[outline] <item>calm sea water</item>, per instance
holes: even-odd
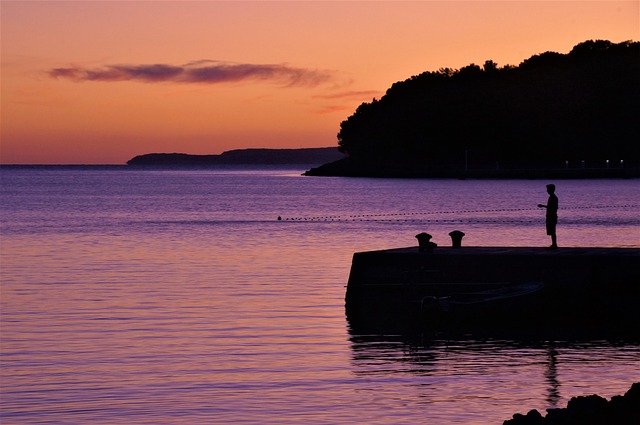
[[[428,231],[440,245],[449,245],[448,232],[455,229],[465,231],[464,245],[547,246],[543,212],[534,205],[546,202],[545,181],[398,180],[301,177],[299,169],[161,171],[99,168],[1,169],[1,423],[6,424],[348,424],[498,424],[518,412],[564,405],[572,396],[596,393],[606,397],[624,393],[640,376],[640,343],[636,341],[528,341],[485,339],[409,339],[396,335],[358,335],[351,332],[344,312],[344,294],[353,252],[416,245],[415,234]],[[560,203],[559,242],[561,246],[640,246],[640,181],[636,180],[556,181]]]

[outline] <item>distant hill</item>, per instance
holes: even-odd
[[[517,66],[499,66],[489,59],[481,66],[471,64],[458,70],[446,68],[418,75],[392,85],[383,97],[360,105],[353,114],[340,124],[338,146],[348,157],[333,163],[309,170],[306,175],[405,177],[552,177],[621,177],[638,175],[640,166],[640,43],[628,41],[616,44],[605,40],[589,40],[577,45],[567,54],[547,52],[532,56]]]
[[[335,147],[321,148],[279,149],[243,149],[226,151],[219,155],[194,155],[182,153],[150,153],[137,156],[126,162],[129,166],[159,167],[178,167],[182,168],[195,167],[206,167],[220,165],[284,165],[288,164],[317,165],[338,160],[346,156]]]

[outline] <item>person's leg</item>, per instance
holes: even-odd
[[[552,243],[550,247],[551,248],[557,248],[557,244],[556,227],[557,222],[555,219],[547,217],[546,224],[547,235],[551,236],[551,239]]]
[[[557,248],[558,247],[557,242],[556,225],[557,227],[557,217],[554,217],[552,227],[551,237],[552,239],[552,245],[551,245],[553,248]]]

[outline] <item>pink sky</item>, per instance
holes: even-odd
[[[411,2],[255,1],[102,1],[1,1],[1,127],[0,158],[1,163],[78,164],[122,164],[135,155],[152,152],[177,152],[207,154],[248,147],[285,148],[335,146],[340,122],[348,117],[360,103],[381,97],[391,84],[420,73],[446,67],[456,68],[490,59],[501,65],[517,65],[531,55],[548,51],[567,53],[575,44],[590,39],[605,39],[615,42],[640,39],[639,1],[415,1]]]

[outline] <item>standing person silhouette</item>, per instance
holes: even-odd
[[[555,184],[549,184],[546,186],[549,197],[546,205],[542,204],[538,204],[538,208],[546,208],[546,229],[547,235],[551,236],[552,243],[550,249],[558,249],[557,241],[556,228],[557,221],[558,199],[555,193]]]

